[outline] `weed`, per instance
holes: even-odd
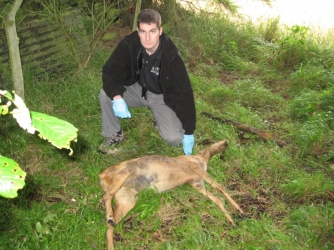
[[[296,96],[291,103],[289,109],[291,116],[295,119],[305,122],[301,129],[301,133],[297,135],[299,143],[297,142],[300,146],[304,144],[306,148],[311,143],[317,141],[321,141],[323,138],[328,137],[328,141],[324,143],[330,142],[331,135],[330,137],[331,131],[334,125],[334,102],[332,97],[334,93],[334,88],[332,87],[320,92],[305,90],[299,95]]]
[[[319,96],[318,92],[306,90],[295,97],[291,103],[289,109],[290,107],[290,113],[293,118],[304,121],[309,119],[310,118],[315,115],[316,111],[318,111],[319,101]]]
[[[289,196],[299,200],[303,200],[312,201],[321,200],[323,201],[327,199],[327,196],[331,190],[334,190],[334,181],[327,179],[326,175],[320,172],[315,172],[311,174],[306,172],[302,170],[292,171],[291,172],[286,184],[281,185],[282,190],[285,196]]]
[[[277,52],[273,62],[275,67],[282,70],[287,69],[293,69],[297,66],[304,62],[308,59],[313,57],[309,50],[309,43],[306,39],[306,35],[309,29],[305,26],[293,25],[291,28],[287,26],[287,34],[281,38],[280,43],[281,45]]]
[[[334,76],[333,72],[329,71],[322,66],[324,65],[319,65],[311,60],[310,62],[301,65],[291,76],[291,83],[288,88],[295,93],[299,93],[302,90],[308,89],[316,91],[322,90],[334,85]]]
[[[245,80],[243,81],[237,81],[233,87],[235,100],[237,100],[242,104],[247,107],[257,108],[264,107],[269,104],[274,105],[280,105],[280,98],[274,94],[268,89],[264,87],[263,83],[260,81],[249,80]],[[262,97],[266,96],[266,98]]]
[[[334,209],[333,204],[318,204],[320,205],[303,206],[291,212],[286,226],[288,230],[296,236],[296,240],[306,248],[309,249],[316,249],[320,247],[322,249],[331,249],[334,244],[333,238],[334,240],[333,227],[333,223]]]
[[[326,151],[326,145],[332,141],[332,132],[326,123],[326,121],[320,116],[322,115],[318,115],[302,124],[300,128],[295,130],[294,133],[295,143],[299,148],[301,153],[303,154],[307,153],[311,153],[315,155],[324,154]]]
[[[281,31],[279,26],[280,20],[280,19],[278,16],[277,18],[269,19],[264,22],[261,22],[259,25],[259,32],[263,37],[264,40],[268,42],[274,42],[279,40],[280,32]]]
[[[255,220],[251,219],[240,223],[240,227],[244,230],[240,231],[233,230],[228,234],[233,238],[238,237],[238,249],[300,249],[299,244],[293,241],[293,237],[290,235],[285,233],[281,230],[275,226],[272,220],[266,216],[262,216],[261,220]],[[261,235],[261,237],[257,236]]]

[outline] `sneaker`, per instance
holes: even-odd
[[[124,135],[122,130],[120,130],[120,131],[116,133],[111,137],[105,138],[104,142],[99,146],[98,150],[100,153],[107,154],[111,154],[111,155],[115,154],[120,150],[116,148],[115,145],[122,141],[124,139]]]

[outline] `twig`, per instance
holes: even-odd
[[[250,133],[257,135],[263,139],[266,140],[273,140],[278,146],[282,147],[286,145],[285,141],[275,140],[269,132],[261,130],[257,128],[244,124],[234,121],[218,117],[216,117],[211,114],[207,112],[202,112],[201,114],[214,120],[220,121],[220,122],[228,124],[233,126],[242,131]]]

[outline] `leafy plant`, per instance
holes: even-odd
[[[138,196],[138,201],[137,199],[136,206],[131,210],[130,214],[137,214],[137,220],[142,220],[152,216],[154,213],[158,211],[160,203],[161,198],[163,194],[157,192],[157,190],[151,189],[144,189],[144,190],[140,192],[137,196]]]
[[[37,112],[29,111],[24,102],[18,95],[11,95],[8,91],[0,90],[0,115],[12,114],[20,126],[29,133],[34,134],[37,130],[40,138],[47,140],[53,145],[58,148],[65,148],[70,150],[70,155],[72,155],[73,151],[70,146],[70,141],[76,141],[78,130],[71,124],[67,122],[51,116]],[[24,181],[26,174],[18,165],[15,161],[0,155],[0,195],[1,195],[7,198],[13,198],[17,196],[17,190],[23,188],[25,184]],[[1,103],[4,99],[4,104]]]
[[[58,220],[57,215],[52,213],[48,212],[44,218],[43,217],[42,224],[39,220],[36,224],[35,227],[36,231],[36,235],[39,241],[41,241],[45,239],[48,235],[51,235],[53,230],[57,230],[57,227],[54,226],[54,224],[58,223],[59,219]]]
[[[309,51],[308,44],[306,40],[306,35],[310,28],[304,26],[294,25],[291,28],[287,27],[287,33],[279,42],[281,47],[276,51],[276,55],[274,60],[274,64],[277,68],[282,69],[293,69],[297,66],[306,61],[312,55]]]
[[[29,133],[34,134],[37,130],[40,138],[47,140],[57,148],[65,148],[70,150],[69,156],[73,154],[73,151],[70,146],[70,141],[76,141],[77,135],[77,129],[71,124],[55,117],[33,111],[29,111],[24,102],[18,95],[14,95],[15,98],[7,91],[0,90],[0,96],[4,96],[7,100],[6,104],[0,106],[0,115],[12,114],[20,126]],[[13,103],[15,106],[13,110],[11,110]],[[1,98],[0,101],[1,104]]]
[[[22,189],[25,185],[25,180],[26,174],[19,166],[14,160],[4,157],[0,155],[0,196],[2,196],[6,198],[13,198],[18,196],[17,191],[18,189]]]
[[[40,14],[41,16],[45,16],[49,18],[62,30],[66,37],[68,51],[70,55],[77,63],[79,68],[86,68],[93,54],[96,50],[102,39],[106,35],[107,31],[119,16],[127,10],[130,4],[124,1],[125,4],[124,8],[120,9],[115,7],[120,7],[121,0],[113,1],[109,1],[105,0],[101,1],[94,1],[82,0],[78,1],[80,12],[80,18],[84,18],[85,27],[72,27],[72,25],[67,22],[63,15],[68,9],[67,4],[60,5],[57,1],[51,0],[42,0],[41,3],[44,9]]]
[[[296,46],[294,45],[302,46],[306,46],[305,41],[307,32],[309,31],[309,28],[305,26],[294,25],[290,28],[291,27],[287,27],[288,33],[281,41],[283,44],[283,46]]]

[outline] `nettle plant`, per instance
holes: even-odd
[[[12,115],[16,120],[20,127],[27,131],[29,133],[34,135],[37,130],[39,138],[49,141],[54,146],[60,149],[64,148],[70,150],[69,156],[73,154],[73,151],[70,146],[71,141],[76,141],[78,129],[66,121],[41,113],[29,111],[21,97],[15,94],[15,92],[11,93],[5,90],[0,90],[0,115]],[[0,151],[0,196],[7,198],[13,198],[17,197],[17,190],[22,189],[25,185],[25,180],[26,174],[15,161],[9,158],[2,156]]]

